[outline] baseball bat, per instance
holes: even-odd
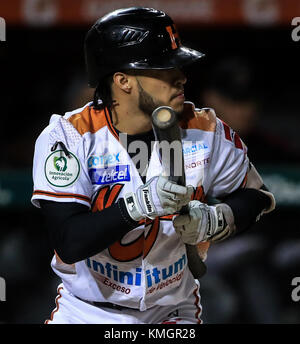
[[[186,180],[185,175],[181,133],[176,114],[172,108],[167,106],[160,106],[153,111],[152,116],[152,126],[156,140],[161,144],[165,141],[169,146],[168,155],[165,154],[160,147],[160,157],[163,169],[168,175],[168,179],[175,182],[179,185],[186,186]],[[189,267],[195,279],[198,279],[204,275],[207,269],[205,264],[200,258],[196,246],[186,244],[187,258]],[[188,213],[188,206],[184,206],[181,210],[181,213]],[[170,147],[174,147],[171,151]]]

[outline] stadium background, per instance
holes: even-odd
[[[0,301],[0,323],[43,323],[55,306],[54,301],[58,281],[50,267],[52,252],[40,212],[30,204],[32,188],[31,170],[35,138],[48,123],[50,115],[54,113],[62,114],[86,103],[92,95],[86,86],[83,51],[83,42],[86,31],[97,18],[114,9],[134,5],[144,5],[164,10],[170,14],[176,22],[183,42],[206,53],[206,58],[196,69],[189,70],[186,98],[195,102],[200,107],[213,104],[212,94],[218,93],[227,99],[233,109],[239,108],[238,116],[243,116],[243,105],[256,104],[256,121],[250,134],[242,137],[248,146],[251,159],[265,179],[266,184],[275,194],[278,204],[277,210],[262,219],[250,232],[211,248],[207,262],[208,274],[201,280],[202,288],[203,320],[209,323],[300,323],[300,303],[292,300],[292,279],[300,275],[299,207],[300,203],[299,76],[300,42],[292,40],[292,18],[300,16],[300,2],[295,0],[242,0],[130,1],[70,0],[12,0],[0,2],[0,16],[6,20],[6,41],[0,43],[1,156],[0,161],[0,276],[6,280],[6,301]],[[247,80],[234,82],[234,77],[246,69]]]

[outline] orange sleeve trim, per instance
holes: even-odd
[[[68,120],[78,132],[82,135],[88,132],[94,133],[101,129],[103,127],[107,125],[106,119],[105,117],[104,110],[96,110],[91,106],[87,106],[80,112],[75,114],[68,118]]]
[[[181,128],[186,129],[199,129],[205,131],[214,132],[216,129],[217,122],[215,113],[209,109],[203,109],[199,111],[197,111],[190,105],[192,104],[185,104],[184,110],[182,115],[181,116],[180,124]]]
[[[86,196],[78,194],[68,193],[57,193],[45,191],[40,190],[36,190],[33,192],[33,196],[37,195],[41,195],[46,196],[57,198],[76,198],[80,200],[86,201],[86,202],[90,203],[90,198]]]
[[[182,123],[182,128],[185,129],[197,129],[210,132],[214,132],[216,128],[216,123],[215,119],[209,118],[211,116],[203,115],[205,116],[200,115],[199,116],[192,118],[189,120]]]
[[[68,120],[73,126],[80,134],[80,135],[84,135],[85,133],[89,132],[93,134],[102,128],[107,126],[112,135],[118,140],[119,140],[118,134],[114,128],[109,114],[106,108],[101,110],[97,110],[92,106],[87,106],[80,112],[75,114],[68,118]]]

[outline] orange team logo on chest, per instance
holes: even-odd
[[[144,232],[131,242],[124,244],[119,240],[113,244],[109,246],[108,250],[112,258],[118,261],[126,262],[127,261],[131,261],[141,256],[146,257],[153,246],[156,240],[158,233],[160,225],[159,226],[160,221],[158,217],[154,220],[144,220],[140,221],[140,225],[145,224],[145,226],[152,225],[146,237],[144,236]],[[100,211],[111,206],[116,200],[121,191],[125,184],[114,184],[112,187],[108,186],[101,188],[96,197],[92,207],[92,212]]]
[[[146,237],[143,232],[135,239],[129,243],[123,244],[120,240],[109,246],[108,250],[112,258],[121,262],[126,262],[134,260],[140,257],[144,258],[148,255],[154,244],[157,238],[160,226],[160,220],[171,221],[174,215],[169,215],[151,220],[149,219],[140,221],[140,225],[151,226]],[[100,211],[111,206],[116,200],[125,184],[114,184],[112,187],[108,186],[101,188],[96,197],[92,207],[92,212]],[[205,196],[204,197],[203,187],[201,186],[195,189],[192,199],[203,201]]]

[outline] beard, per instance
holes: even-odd
[[[150,117],[151,117],[154,110],[159,107],[165,105],[163,102],[159,101],[154,98],[148,93],[143,89],[138,80],[137,80],[139,95],[138,105],[140,110],[146,114]],[[178,112],[175,111],[175,113],[178,117],[180,115],[182,111]]]
[[[160,102],[156,100],[148,93],[144,90],[138,81],[137,80],[139,95],[139,101],[138,105],[140,110],[149,116],[151,116],[153,111],[158,107],[163,105],[162,102]]]

